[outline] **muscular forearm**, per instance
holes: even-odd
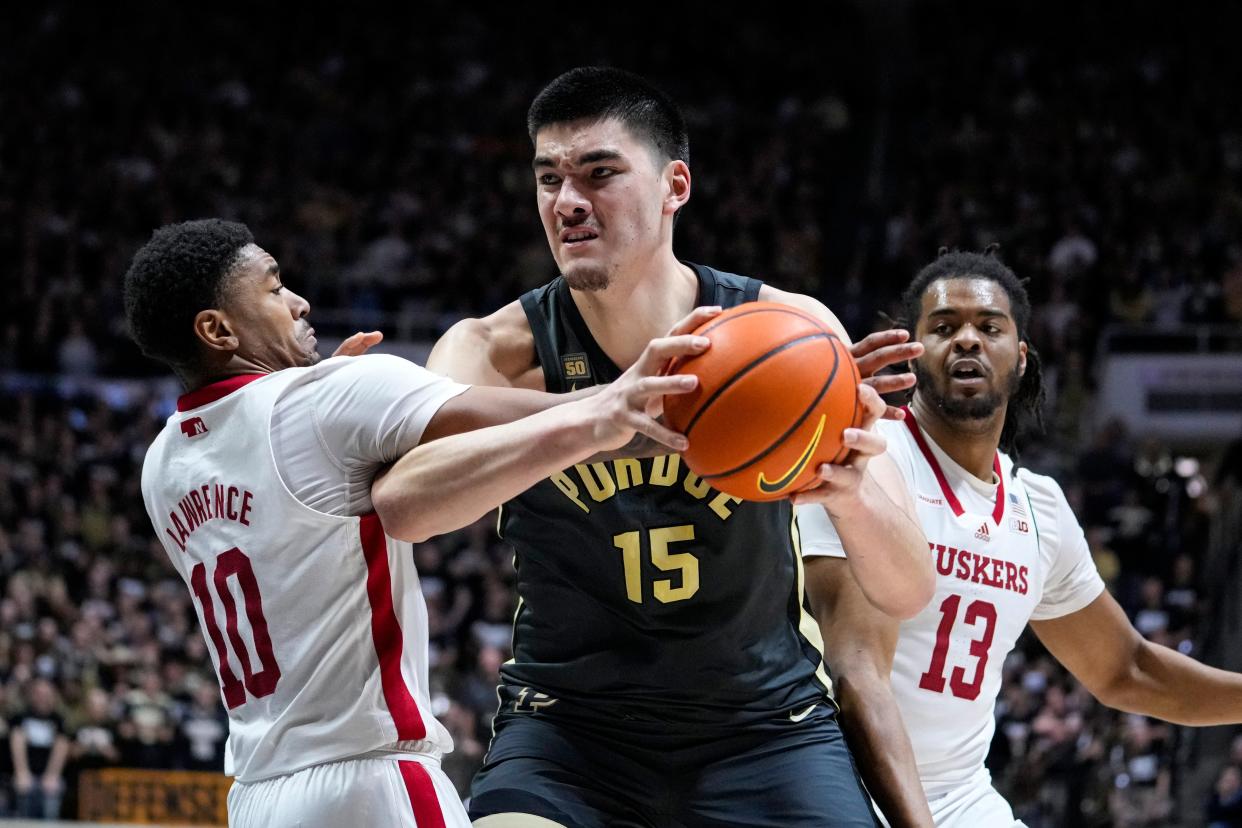
[[[934,593],[935,578],[925,536],[916,522],[885,493],[869,473],[858,488],[858,496],[847,503],[826,507],[839,535],[853,574],[863,592],[871,603],[886,614],[899,619],[911,618],[923,609]]]
[[[1129,712],[1140,713],[1181,725],[1201,726],[1242,723],[1242,675],[1208,666],[1168,648],[1143,640],[1136,648],[1131,669],[1124,679],[1100,694],[1101,700],[1110,706]]]
[[[404,456],[374,482],[372,493],[373,504],[388,534],[399,539],[418,541],[465,526],[541,480],[597,451],[593,428],[580,403],[571,403],[510,423],[446,437],[422,444]]]
[[[848,672],[836,684],[838,700],[842,708],[841,725],[866,786],[892,828],[906,828],[910,826],[932,826],[932,820],[924,792],[919,779],[913,752],[898,709],[887,682],[883,680],[850,679]]]

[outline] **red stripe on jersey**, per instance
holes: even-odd
[[[419,762],[403,760],[398,763],[406,788],[414,815],[416,828],[445,828],[446,824],[432,780],[427,770]]]
[[[367,592],[372,614],[371,625],[373,640],[379,662],[382,688],[385,700],[396,726],[398,740],[423,740],[426,736],[426,728],[416,703],[401,673],[401,663],[403,648],[403,634],[393,605],[391,575],[388,557],[386,536],[378,515],[371,513],[361,517],[359,529],[368,571]]]
[[[268,375],[260,373],[237,375],[206,385],[179,397],[177,404],[177,411],[184,412],[208,404],[226,396],[249,383]]]
[[[934,454],[925,440],[911,410],[907,407],[903,407],[906,416],[903,420],[933,473],[942,490],[946,501],[956,516],[960,516],[965,512],[960,502],[952,490],[942,469]],[[999,456],[997,452],[994,457],[993,468],[998,484],[992,518],[995,524],[999,526],[1004,514],[1005,492]]]

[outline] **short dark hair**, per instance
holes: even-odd
[[[689,138],[684,116],[671,98],[642,77],[623,70],[609,67],[579,67],[566,72],[549,83],[536,97],[528,110],[527,125],[532,143],[540,129],[552,124],[561,124],[585,119],[596,120],[616,118],[638,137],[649,142],[664,159],[689,162]]]
[[[921,269],[902,294],[898,324],[910,331],[912,341],[922,308],[923,296],[930,285],[941,279],[985,279],[997,284],[1008,296],[1019,341],[1027,344],[1027,365],[1017,391],[1009,401],[1000,441],[1000,449],[1008,453],[1015,452],[1017,436],[1030,425],[1042,432],[1043,428],[1042,411],[1045,398],[1040,357],[1029,340],[1031,304],[1024,282],[999,258],[999,244],[991,244],[982,253],[954,251],[942,247],[936,259]]]
[[[175,368],[192,368],[198,360],[199,351],[192,333],[193,320],[200,311],[219,306],[225,298],[226,278],[236,266],[242,249],[255,240],[245,224],[217,219],[206,219],[167,225],[156,230],[149,241],[137,252],[124,280],[124,305],[129,334],[144,353]]]

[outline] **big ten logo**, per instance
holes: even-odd
[[[562,360],[564,374],[567,379],[582,379],[590,376],[590,368],[585,354],[579,353],[573,354],[565,355]]]
[[[1010,525],[1012,530],[1021,534],[1029,534],[1030,528],[1028,523],[1025,519],[1014,517],[1010,518]]]

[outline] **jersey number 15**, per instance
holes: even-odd
[[[694,525],[680,525],[669,527],[652,528],[647,532],[651,563],[662,572],[680,572],[680,585],[675,585],[672,579],[657,579],[652,582],[652,592],[658,601],[665,604],[690,599],[699,589],[699,560],[692,553],[670,553],[669,546],[674,543],[695,540]],[[643,600],[642,563],[642,534],[638,530],[618,534],[613,537],[614,546],[622,552],[627,597],[633,602],[641,604]]]

